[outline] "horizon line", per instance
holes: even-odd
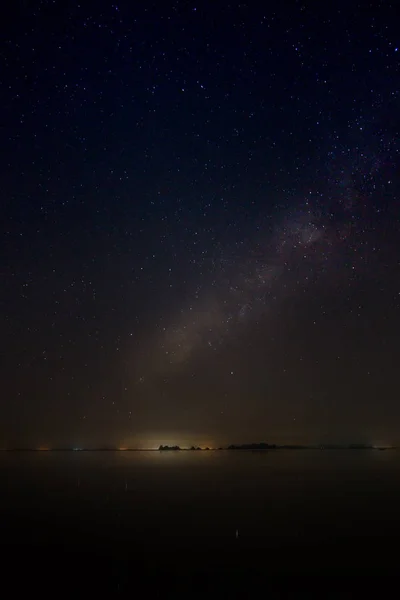
[[[352,443],[348,444],[337,444],[333,443],[325,444],[292,444],[288,443],[280,444],[268,444],[265,442],[257,442],[255,443],[233,444],[224,446],[212,447],[202,447],[198,446],[182,447],[178,445],[161,445],[158,447],[147,448],[125,447],[22,447],[6,447],[0,448],[0,451],[53,452],[77,452],[100,451],[118,452],[147,451],[179,450],[182,451],[218,451],[234,449],[250,450],[255,449],[259,446],[261,451],[262,446],[266,446],[264,449],[313,449],[317,450],[328,449],[395,449],[399,447],[395,445],[380,445]]]

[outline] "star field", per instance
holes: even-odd
[[[146,445],[148,440],[229,442],[242,441],[297,442],[397,442],[400,412],[397,400],[397,334],[400,325],[399,146],[400,54],[394,4],[345,2],[331,7],[304,2],[278,3],[260,8],[253,2],[224,5],[186,2],[142,4],[41,2],[15,4],[3,24],[3,108],[1,300],[2,388],[0,445]]]

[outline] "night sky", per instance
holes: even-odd
[[[0,447],[17,445],[80,446],[106,445],[152,447],[161,443],[218,444],[261,441],[294,443],[343,442],[400,443],[399,350],[400,322],[400,63],[400,37],[394,2],[334,2],[253,2],[97,2],[14,2],[2,17],[1,124],[1,382]]]

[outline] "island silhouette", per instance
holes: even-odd
[[[256,442],[258,443],[232,444],[228,446],[211,448],[207,447],[193,446],[181,448],[179,445],[165,445],[161,444],[158,448],[107,447],[60,447],[40,446],[35,448],[31,447],[6,447],[0,448],[0,451],[29,452],[54,452],[58,451],[67,452],[71,451],[86,452],[105,452],[126,451],[130,452],[155,451],[185,451],[189,452],[202,451],[260,451],[283,450],[384,450],[389,449],[394,450],[399,448],[395,445],[379,446],[359,443],[345,444],[317,444],[309,445],[287,444],[271,444],[264,442]]]

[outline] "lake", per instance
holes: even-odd
[[[135,577],[173,581],[206,583],[208,577],[227,582],[240,575],[245,580],[277,574],[346,574],[357,575],[397,573],[397,551],[400,528],[400,452],[393,450],[273,450],[269,451],[136,452],[1,452],[0,457],[1,479],[0,511],[2,516],[1,538],[11,565],[26,563],[37,577],[37,562],[52,566],[52,572],[69,568],[68,582],[80,583],[83,569],[90,581],[124,588]]]

